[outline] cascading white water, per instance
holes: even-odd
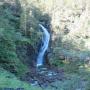
[[[48,48],[50,38],[50,34],[49,33],[45,27],[43,25],[39,24],[39,25],[41,28],[41,29],[43,32],[42,42],[43,44],[40,49],[37,59],[37,67],[42,66],[43,65],[44,55],[46,51]]]

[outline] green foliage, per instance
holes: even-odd
[[[19,80],[14,76],[16,75],[11,74],[11,73],[4,70],[5,69],[0,68],[0,88],[4,89],[5,88],[11,88],[15,89],[20,88],[24,88],[26,90],[37,90],[35,89],[40,90],[42,90],[40,88],[36,87],[36,88],[31,86],[25,82]]]
[[[16,50],[17,43],[15,43],[19,40],[17,39],[20,39],[19,42],[27,42],[27,40],[22,38],[23,39],[18,38],[17,35],[17,29],[19,29],[19,26],[18,26],[16,25],[18,22],[18,25],[19,25],[19,19],[20,18],[18,18],[15,16],[14,16],[9,4],[5,4],[1,6],[0,7],[1,10],[0,11],[1,14],[0,19],[1,23],[0,21],[0,66],[7,70],[9,70],[11,72],[16,74],[17,75],[21,75],[26,72],[25,71],[29,70],[26,68],[28,67],[24,65],[19,59],[17,55]],[[20,38],[20,35],[18,35],[19,36]]]
[[[12,73],[14,68],[15,69],[17,73],[18,72],[19,74],[25,71],[26,70],[26,66],[23,65],[18,58],[16,52],[16,47],[14,35],[15,34],[14,30],[7,30],[1,29],[0,36],[1,36],[0,39],[0,65],[4,68],[10,70],[10,66],[11,67],[11,71]],[[11,66],[15,67],[13,68],[13,70]]]
[[[0,66],[9,71],[16,74],[16,75],[20,76],[24,74],[24,73],[28,71],[28,70],[27,66],[23,64],[22,59],[23,61],[24,57],[20,58],[19,57],[17,54],[18,50],[17,51],[18,44],[21,48],[22,45],[31,45],[36,51],[37,49],[37,45],[41,38],[42,33],[40,33],[38,24],[39,24],[40,20],[39,22],[41,15],[42,17],[42,14],[40,10],[38,9],[34,10],[36,9],[25,8],[20,6],[20,4],[19,0],[16,0],[16,1],[15,5],[7,3],[2,3],[4,4],[0,5],[0,15],[1,13],[0,20]],[[29,12],[29,11],[30,9],[33,13],[34,12],[31,16]],[[34,15],[37,14],[36,16]],[[33,6],[32,8],[34,8]],[[26,50],[25,52],[27,52]]]

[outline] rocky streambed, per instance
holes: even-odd
[[[33,86],[38,86],[42,88],[45,88],[49,86],[54,87],[52,88],[57,89],[57,86],[53,84],[53,82],[60,81],[62,81],[64,78],[65,80],[64,73],[63,69],[59,69],[54,67],[40,67],[38,68],[32,68],[31,71],[26,73],[25,76],[24,75],[21,79],[29,83]]]

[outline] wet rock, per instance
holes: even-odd
[[[37,86],[38,85],[43,88],[50,86],[54,88],[58,88],[55,86],[51,84],[56,81],[62,81],[60,80],[64,79],[64,75],[62,71],[63,70],[59,70],[55,68],[56,69],[52,68],[42,67],[41,69],[41,67],[37,69],[35,68],[31,69],[32,71],[27,73],[23,78],[23,80],[28,82],[32,84],[30,85],[34,85]]]

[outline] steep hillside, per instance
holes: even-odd
[[[28,83],[29,80],[32,79],[35,81],[37,78],[42,81],[38,85],[38,87],[41,87],[46,90],[55,90],[53,89],[62,90],[90,90],[90,0],[0,0],[0,89],[3,88],[23,88],[26,90],[40,90],[41,88],[33,87],[35,86],[30,86],[31,82]],[[41,70],[36,67],[37,59],[38,54],[41,46],[43,45],[42,38],[44,34],[39,25],[39,24],[43,25],[48,31],[50,35],[50,43],[48,49],[45,53],[44,58],[44,62],[45,68],[41,67]],[[62,79],[54,81],[53,83],[47,83],[51,81],[48,80],[48,78],[52,79],[52,78],[48,76],[53,74],[51,73],[55,70],[54,74],[59,71],[57,70],[62,70],[60,71],[57,77],[61,78],[60,77],[61,74],[62,76],[62,72],[64,73]],[[48,84],[47,86],[43,86],[42,80],[43,78],[44,84],[44,85]],[[47,78],[44,76],[48,74]],[[54,80],[55,76],[53,79]]]

